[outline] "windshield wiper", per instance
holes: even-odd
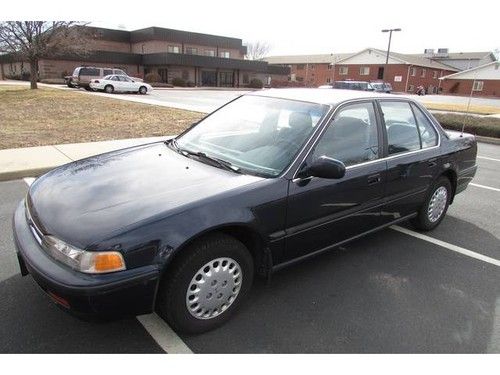
[[[198,158],[206,161],[220,168],[237,173],[241,173],[240,168],[233,165],[229,162],[221,159],[210,156],[203,152],[199,151],[197,152],[179,148],[175,142],[174,147],[177,147],[178,151],[182,154],[186,156],[194,156]]]

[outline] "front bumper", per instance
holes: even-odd
[[[35,239],[26,218],[24,200],[17,207],[13,220],[13,233],[22,275],[29,272],[38,284],[55,302],[64,307],[71,313],[84,317],[99,317],[108,318],[127,315],[138,315],[153,312],[155,300],[159,277],[159,270],[157,266],[151,265],[113,273],[97,275],[91,275],[78,272],[49,257]]]

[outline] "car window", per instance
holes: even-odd
[[[113,73],[112,69],[104,69],[103,71],[103,75],[105,76],[113,74]]]
[[[377,124],[374,107],[372,102],[361,103],[348,105],[339,110],[332,121],[328,125],[320,140],[313,151],[313,158],[327,156],[341,161],[347,166],[353,165],[377,159],[379,154]]]
[[[115,74],[120,75],[126,75],[126,74],[123,70],[119,69],[115,69]]]
[[[114,81],[119,81],[119,77],[115,75],[116,76],[112,76],[110,79]]]
[[[422,148],[432,147],[437,145],[438,141],[437,133],[435,129],[428,119],[418,107],[412,104],[412,106],[417,122],[419,131],[421,136]]]
[[[388,144],[388,150],[389,154],[396,154],[398,153],[412,151],[420,149],[420,138],[415,119],[409,103],[402,101],[381,101],[380,104],[384,118],[385,124],[387,130]]]
[[[100,76],[100,70],[96,68],[90,68],[82,67],[79,72],[79,75],[82,76]]]
[[[122,76],[117,76],[118,80],[123,82],[127,82],[127,81],[126,77]]]

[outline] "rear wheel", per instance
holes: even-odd
[[[421,230],[428,231],[437,227],[443,219],[447,211],[451,199],[452,189],[451,184],[448,178],[441,176],[436,182],[431,189],[426,201],[419,211],[418,216],[411,220],[412,224],[417,228]]]
[[[144,86],[142,86],[140,87],[138,92],[143,95],[145,95],[147,92],[147,88]]]
[[[253,279],[253,260],[247,248],[238,240],[230,236],[222,234],[213,234],[202,238],[183,250],[183,254],[169,268],[165,277],[162,281],[158,295],[157,307],[159,315],[167,321],[175,330],[188,333],[201,333],[215,328],[228,320],[242,303],[250,289]]]
[[[111,85],[106,85],[104,89],[105,92],[108,93],[113,93],[114,91],[114,87]]]
[[[88,86],[84,86],[84,89],[87,91],[91,91],[91,88]]]

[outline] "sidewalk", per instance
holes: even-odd
[[[77,160],[91,156],[123,148],[164,140],[171,138],[170,136],[139,138],[108,141],[57,145],[10,149],[0,150],[0,181],[4,181],[28,177],[36,177],[58,166]]]

